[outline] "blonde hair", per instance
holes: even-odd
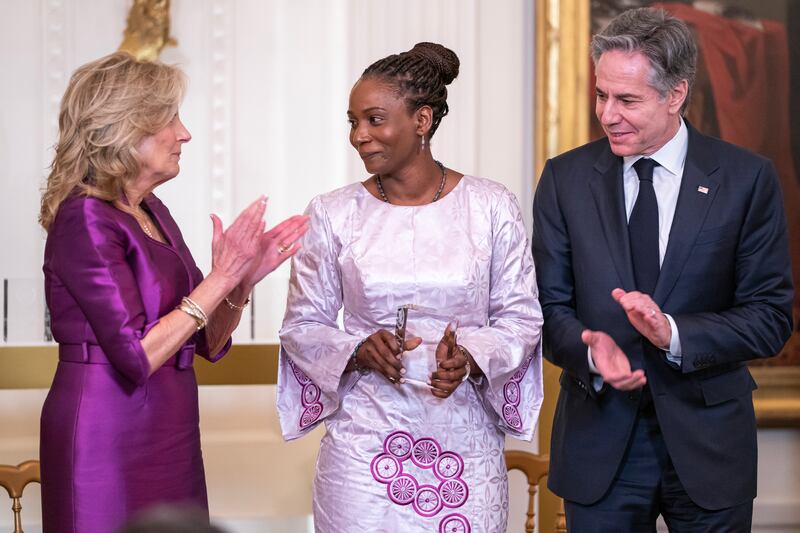
[[[41,200],[39,222],[47,231],[52,223],[62,202],[72,194],[81,194],[109,201],[120,201],[125,182],[138,177],[140,170],[140,158],[135,146],[145,137],[156,133],[168,125],[177,112],[186,84],[185,75],[177,67],[155,62],[140,61],[125,52],[117,52],[86,64],[74,71],[62,100],[59,116],[59,135],[51,168]]]

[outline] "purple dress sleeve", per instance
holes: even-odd
[[[57,267],[59,278],[81,310],[88,321],[98,343],[114,368],[137,385],[143,384],[148,377],[149,365],[140,341],[149,330],[157,324],[158,320],[147,321],[145,311],[134,274],[126,259],[127,239],[125,233],[114,221],[102,212],[110,208],[95,202],[81,202],[78,208],[65,209],[60,215],[66,218],[57,226],[61,235],[51,236],[52,250],[51,260]]]
[[[58,223],[50,230],[44,268],[69,295],[68,299],[50,296],[50,305],[76,305],[86,322],[75,321],[72,327],[84,328],[87,322],[91,331],[69,331],[69,325],[59,324],[61,334],[55,336],[60,343],[75,341],[98,344],[112,366],[137,386],[145,383],[149,374],[149,364],[140,341],[159,321],[159,317],[172,310],[181,296],[189,293],[203,278],[184,243],[177,226],[162,203],[151,195],[146,201],[173,247],[147,239],[129,216],[119,211],[106,202],[90,198],[65,201],[59,210]],[[185,344],[195,344],[195,352],[213,361],[221,357],[230,345],[230,340],[219,353],[210,356],[204,332],[200,330]],[[49,282],[50,291],[56,285]]]

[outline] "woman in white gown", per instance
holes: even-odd
[[[542,400],[540,340],[542,317],[538,302],[534,268],[517,200],[502,185],[445,168],[432,158],[429,142],[447,111],[447,85],[458,75],[458,56],[440,45],[422,42],[409,51],[381,59],[366,69],[352,90],[349,105],[350,139],[372,177],[314,198],[307,209],[311,225],[293,262],[286,314],[280,334],[281,345],[277,403],[285,439],[301,437],[324,419],[327,431],[322,440],[314,483],[314,521],[319,532],[505,532],[508,506],[507,479],[503,453],[505,435],[531,440]],[[412,303],[404,351],[394,333],[398,307]],[[444,332],[450,317],[459,323],[454,342]],[[338,311],[343,307],[343,330],[337,324]]]

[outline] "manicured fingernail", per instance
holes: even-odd
[[[406,382],[404,378],[402,378],[398,381],[402,384],[404,384]]]
[[[406,372],[406,369],[405,368],[401,368],[400,371],[400,372],[403,376]]]

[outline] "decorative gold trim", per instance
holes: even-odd
[[[750,370],[759,387],[754,393],[754,404],[757,422],[760,427],[800,427],[800,367],[751,367]]]
[[[158,60],[160,53],[165,46],[176,46],[177,42],[170,34],[170,0],[134,0],[127,17],[123,41],[120,45],[119,50],[128,52],[139,60],[154,61]]]
[[[589,52],[589,2],[585,0],[547,0],[537,3],[536,18],[536,42],[535,147],[537,176],[547,159],[584,143],[588,140],[589,130],[588,100]]]
[[[588,140],[588,122],[589,28],[589,2],[585,0],[543,0],[536,2],[536,30],[535,68],[534,147],[536,176],[540,175],[547,159],[584,143]],[[558,378],[561,370],[545,360],[543,370],[545,397],[541,410],[538,429],[540,454],[549,454],[553,417],[559,389]],[[544,487],[540,494],[538,523],[543,533],[552,533],[561,504],[560,499]]]
[[[226,356],[216,363],[211,363],[200,357],[195,357],[194,364],[198,385],[232,385],[275,384],[277,380],[277,366],[278,344],[259,344],[257,345],[234,345]],[[36,347],[0,347],[0,389],[18,389],[49,388],[57,365],[57,346],[38,346]]]

